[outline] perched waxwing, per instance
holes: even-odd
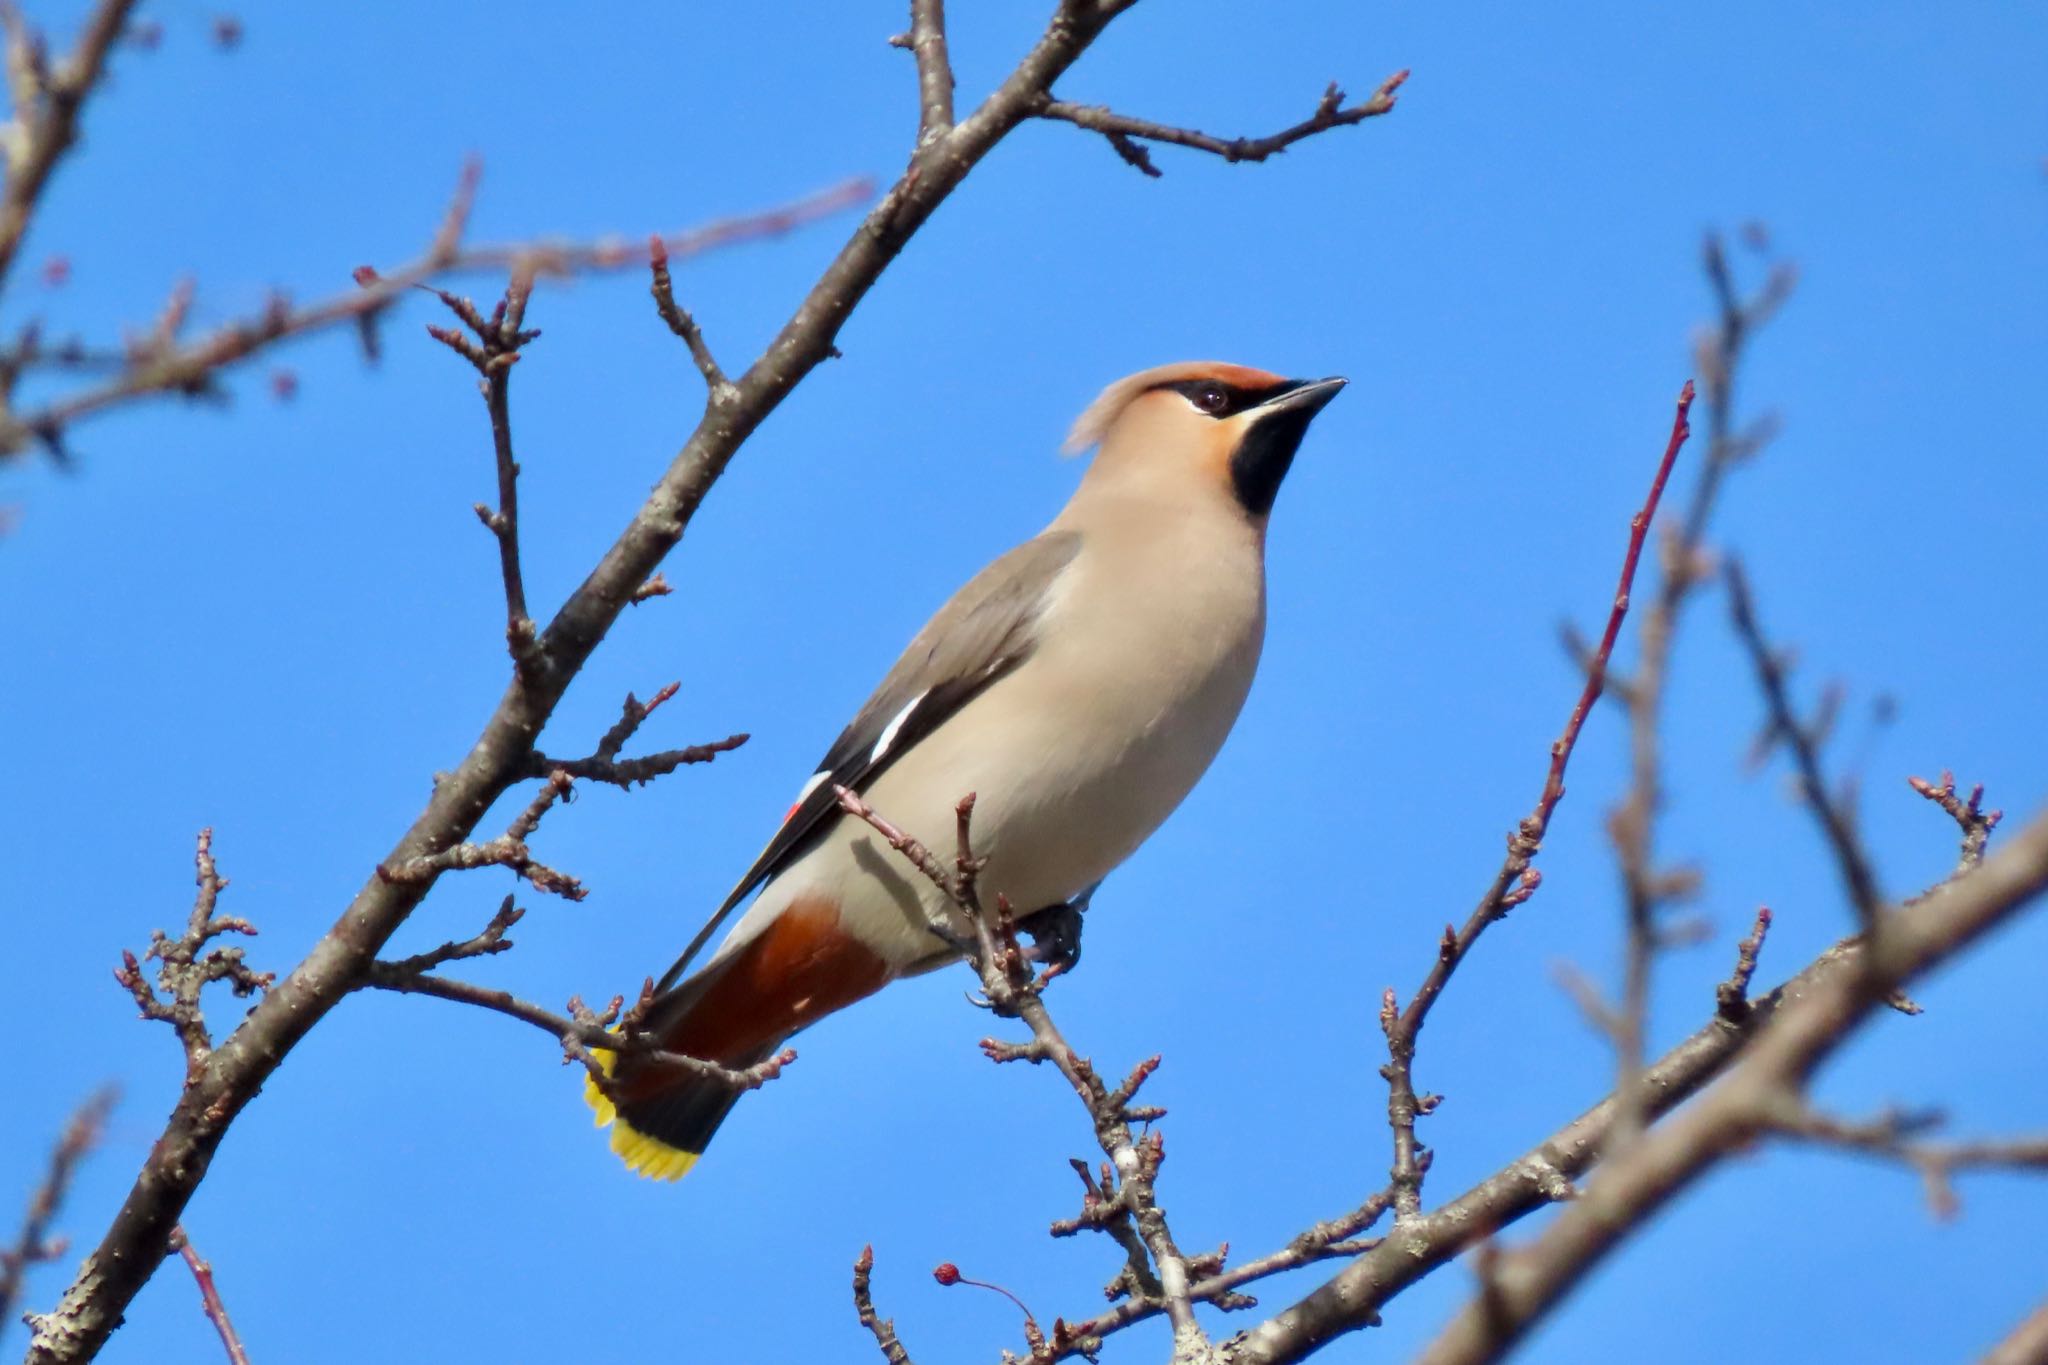
[[[972,826],[984,895],[1002,892],[1017,908],[1060,908],[1091,890],[1167,818],[1209,766],[1239,714],[1259,660],[1265,619],[1263,550],[1269,511],[1311,419],[1347,381],[1301,381],[1227,363],[1191,362],[1151,369],[1109,386],[1077,420],[1066,448],[1100,447],[1071,501],[1044,532],[996,559],[937,611],[833,745],[767,846],[659,987],[644,1024],[665,1049],[744,1068],[772,1055],[793,1033],[899,979],[958,959],[933,924],[951,922],[960,943],[969,930],[945,896],[836,801],[841,785],[932,848],[951,846],[959,798],[978,793]],[[592,1084],[586,1094],[629,1167],[654,1178],[677,1179],[694,1164],[738,1095],[718,1081],[606,1054],[616,1105]],[[698,947],[756,889],[760,892],[701,969],[681,980]]]

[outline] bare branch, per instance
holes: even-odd
[[[1483,1302],[1469,1303],[1420,1358],[1424,1365],[1460,1365],[1500,1359],[1538,1318],[1624,1239],[1706,1171],[1772,1128],[1813,1072],[1896,988],[1965,949],[1990,929],[2018,914],[2048,885],[2048,816],[2043,814],[1975,872],[1936,891],[1912,910],[1882,910],[1867,950],[1855,956],[1860,970],[1834,974],[1784,1006],[1714,1092],[1614,1157],[1587,1189],[1528,1248],[1503,1255]]]
[[[1304,1359],[1336,1336],[1372,1323],[1385,1303],[1442,1264],[1479,1246],[1507,1225],[1558,1200],[1570,1201],[1534,1250],[1567,1229],[1575,1247],[1603,1237],[1602,1252],[1654,1214],[1662,1199],[1643,1204],[1635,1181],[1663,1173],[1672,1133],[1687,1124],[1695,1134],[1707,1114],[1721,1115],[1726,1084],[1634,1143],[1582,1193],[1571,1182],[1611,1154],[1619,1106],[1612,1096],[1491,1176],[1417,1220],[1400,1223],[1382,1242],[1304,1298],[1226,1345],[1222,1358],[1230,1365],[1277,1365]],[[1832,1046],[1846,1037],[1884,981],[1920,972],[1958,951],[2048,883],[2048,816],[2032,826],[2024,852],[2009,849],[1986,865],[1997,873],[1956,882],[1896,921],[1883,938],[1883,961],[1867,966],[1868,949],[1858,937],[1842,941],[1780,987],[1748,1004],[1739,1023],[1717,1016],[1643,1072],[1641,1090],[1648,1102],[1647,1121],[1655,1121],[1694,1097],[1714,1078],[1755,1064],[1761,1055],[1774,1070],[1786,1050]],[[1499,1258],[1492,1278],[1496,1293],[1521,1293],[1523,1252]],[[1539,1309],[1503,1299],[1518,1334]],[[1630,1188],[1617,1193],[1613,1172],[1626,1165]],[[1460,1340],[1478,1312],[1475,1305],[1459,1319]],[[1564,1285],[1554,1283],[1544,1302],[1554,1302]],[[1577,1207],[1598,1193],[1599,1201],[1583,1212]],[[1676,1190],[1658,1185],[1662,1198]]]
[[[1638,659],[1629,687],[1630,784],[1623,798],[1608,814],[1608,829],[1622,874],[1625,934],[1616,1065],[1622,1109],[1620,1142],[1626,1144],[1638,1129],[1645,1098],[1638,1084],[1644,1053],[1654,959],[1663,939],[1659,916],[1668,903],[1689,891],[1698,880],[1684,870],[1660,867],[1654,829],[1662,801],[1661,730],[1672,649],[1685,607],[1705,576],[1704,534],[1726,470],[1761,447],[1761,436],[1737,452],[1733,379],[1749,339],[1787,297],[1793,276],[1788,267],[1775,270],[1760,293],[1746,300],[1736,292],[1718,236],[1708,236],[1704,249],[1706,269],[1717,307],[1717,320],[1695,347],[1695,361],[1705,397],[1707,448],[1701,472],[1676,532],[1668,532],[1659,550],[1661,581],[1640,622]]]
[[[285,341],[343,327],[357,329],[372,360],[380,354],[379,327],[386,314],[413,286],[449,276],[486,271],[520,272],[529,277],[557,277],[646,266],[649,251],[620,242],[504,244],[450,252],[445,243],[464,228],[475,181],[467,171],[430,247],[420,258],[388,274],[366,266],[356,270],[357,288],[301,309],[275,294],[259,314],[223,325],[205,338],[126,364],[117,375],[17,415],[0,408],[0,464],[34,446],[61,452],[65,433],[78,421],[139,400],[158,396],[219,397],[221,374]],[[662,240],[671,261],[738,244],[777,236],[871,198],[873,183],[864,178],[842,183],[778,209],[719,221]]]
[[[1738,943],[1737,962],[1729,978],[1717,987],[1716,996],[1719,1013],[1724,1019],[1741,1020],[1748,1006],[1748,989],[1757,967],[1760,953],[1772,922],[1772,911],[1767,907],[1760,907],[1757,912],[1751,935]]]
[[[1800,780],[1800,793],[1822,827],[1861,927],[1867,932],[1876,926],[1883,899],[1867,855],[1853,827],[1853,819],[1829,793],[1813,731],[1799,719],[1790,701],[1782,659],[1764,640],[1745,574],[1738,559],[1729,559],[1725,572],[1734,627],[1751,659],[1770,712],[1770,729],[1792,753]]]
[[[120,1093],[116,1087],[107,1085],[86,1099],[72,1114],[51,1152],[44,1179],[31,1197],[21,1227],[10,1249],[0,1250],[0,1336],[13,1321],[29,1266],[58,1259],[68,1247],[68,1239],[51,1236],[51,1227],[64,1202],[79,1163],[95,1148]]]
[[[50,68],[41,57],[40,39],[31,33],[13,0],[0,9],[6,31],[8,75],[14,102],[13,119],[4,131],[6,171],[4,187],[0,187],[0,288],[4,288],[49,180],[62,157],[77,143],[80,112],[100,82],[110,54],[138,0],[99,0],[89,15],[73,53]]]
[[[870,1279],[874,1261],[872,1245],[865,1246],[854,1264],[853,1277],[853,1297],[860,1323],[871,1332],[885,1360],[891,1365],[912,1365],[912,1359],[895,1334],[892,1321],[880,1317],[872,1301]]]
[[[1586,718],[1602,694],[1607,666],[1629,606],[1634,578],[1644,541],[1679,453],[1689,434],[1688,416],[1695,392],[1689,380],[1679,394],[1671,432],[1643,505],[1630,520],[1630,534],[1605,631],[1586,669],[1586,682],[1558,740],[1553,743],[1546,779],[1533,812],[1509,835],[1507,858],[1462,929],[1445,928],[1435,963],[1404,1011],[1398,1011],[1390,990],[1382,1017],[1390,1059],[1383,1072],[1389,1086],[1389,1120],[1394,1139],[1393,1181],[1398,1219],[1419,1213],[1422,1175],[1414,1129],[1416,1115],[1425,1111],[1413,1087],[1412,1071],[1417,1039],[1435,1001],[1484,930],[1534,893],[1542,878],[1532,865],[1553,813],[1565,790],[1563,778]]]
[[[250,1365],[249,1358],[241,1342],[218,1290],[210,1263],[201,1258],[192,1246],[182,1226],[173,1228],[169,1243],[170,1249],[180,1255],[190,1271],[201,1294],[202,1309],[217,1331],[231,1365]]]
[[[627,1030],[611,1030],[623,1001],[615,1001],[611,1014],[577,1018],[581,1002],[573,1001],[569,1015],[556,1014],[507,992],[435,975],[416,964],[442,951],[392,962],[377,961],[370,964],[361,985],[402,994],[420,994],[488,1010],[529,1024],[543,1031],[572,1052],[573,1059],[597,1066],[586,1050],[593,1049],[630,1054],[656,1068],[670,1068],[743,1090],[752,1090],[778,1078],[797,1058],[796,1050],[787,1048],[753,1066],[732,1069],[708,1060],[662,1049],[651,1039]]]
[[[389,980],[416,978],[449,962],[501,953],[513,947],[513,941],[506,937],[507,932],[524,917],[525,910],[514,905],[514,896],[507,895],[484,929],[467,940],[451,940],[427,952],[393,962],[374,963],[372,984],[385,984],[378,976]]]
[[[2044,1302],[2006,1336],[1997,1343],[1981,1358],[1979,1365],[2037,1365],[2048,1356],[2048,1300]]]
[[[214,981],[227,981],[236,996],[246,998],[269,990],[275,975],[248,967],[243,947],[206,948],[209,943],[228,933],[252,936],[258,931],[244,918],[214,915],[220,893],[230,884],[219,874],[211,850],[212,829],[199,832],[195,856],[197,895],[184,933],[174,940],[158,929],[141,961],[125,950],[114,978],[134,996],[141,1016],[171,1024],[186,1052],[188,1085],[212,1055],[214,1043],[202,1010],[202,990]],[[144,974],[141,962],[158,960],[157,982],[153,987]]]
[[[732,401],[736,392],[713,356],[699,326],[691,315],[678,304],[674,296],[668,254],[660,238],[650,242],[651,292],[660,315],[673,333],[684,341],[708,389],[710,401],[715,405]]]
[[[911,0],[911,26],[907,44],[913,53],[917,64],[919,99],[919,126],[916,145],[922,147],[950,133],[954,120],[954,78],[948,55],[945,23],[944,0]]]
[[[644,704],[629,692],[624,704],[621,719],[603,736],[592,756],[571,760],[558,760],[536,750],[528,756],[525,776],[539,778],[560,772],[577,779],[600,781],[628,789],[637,784],[643,785],[686,765],[706,763],[745,744],[751,736],[741,732],[715,741],[621,761],[617,754],[650,714],[677,693],[679,682],[666,685]]]
[[[504,835],[482,844],[462,842],[433,854],[420,854],[399,863],[377,866],[376,877],[389,886],[427,886],[443,872],[494,866],[507,867],[538,889],[577,902],[589,894],[578,879],[558,871],[534,859],[526,843],[548,810],[574,787],[568,772],[556,768],[523,812],[515,818]]]
[[[1262,161],[1304,139],[1335,128],[1350,126],[1392,111],[1396,103],[1398,90],[1411,74],[1405,68],[1386,79],[1366,102],[1346,108],[1342,91],[1334,82],[1327,88],[1310,118],[1273,134],[1261,137],[1224,139],[1193,130],[1120,115],[1104,107],[1080,105],[1047,97],[1032,110],[1035,117],[1064,122],[1104,135],[1121,158],[1151,178],[1162,175],[1138,139],[1211,153],[1229,162]]]
[[[958,802],[955,870],[949,873],[928,848],[883,817],[851,790],[838,787],[840,808],[865,822],[953,901],[975,930],[979,951],[974,956],[988,1004],[998,1015],[1021,1019],[1033,1035],[1024,1046],[983,1039],[982,1047],[993,1061],[1050,1062],[1060,1071],[1090,1115],[1100,1147],[1110,1161],[1083,1217],[1086,1225],[1108,1229],[1127,1216],[1152,1263],[1158,1286],[1157,1302],[1173,1325],[1176,1359],[1204,1349],[1209,1341],[1192,1311],[1190,1263],[1177,1246],[1155,1192],[1156,1177],[1165,1154],[1163,1137],[1155,1130],[1137,1138],[1131,1124],[1156,1117],[1164,1111],[1136,1109],[1128,1102],[1159,1062],[1156,1057],[1141,1066],[1117,1089],[1106,1086],[1091,1064],[1074,1052],[1048,1014],[1041,993],[1057,968],[1034,980],[1018,941],[1007,902],[999,893],[993,916],[982,908],[975,881],[984,861],[971,850],[971,818],[976,798],[970,793]]]
[[[1952,1218],[1961,1207],[1953,1188],[1953,1176],[1961,1171],[1984,1170],[2048,1172],[2048,1136],[1935,1142],[1918,1140],[1917,1135],[1943,1123],[1940,1111],[1911,1112],[1890,1110],[1870,1120],[1854,1121],[1828,1115],[1799,1102],[1789,1102],[1770,1118],[1770,1129],[1780,1135],[1871,1156],[1890,1159],[1909,1166],[1921,1177],[1931,1211],[1937,1218]]]
[[[1962,833],[1961,849],[1955,875],[1964,874],[1981,862],[1991,833],[2003,817],[2002,810],[1982,811],[1984,788],[1981,783],[1973,787],[1967,799],[1957,797],[1953,773],[1944,770],[1937,785],[1918,777],[1908,777],[1909,785],[1919,794],[1939,806],[1956,821]]]
[[[1041,36],[986,100],[948,135],[916,151],[903,175],[862,221],[772,342],[737,380],[734,401],[707,410],[628,525],[539,636],[551,666],[525,685],[509,688],[465,757],[438,781],[426,806],[378,865],[405,869],[464,843],[493,802],[525,774],[535,743],[573,678],[682,535],[708,492],[749,437],[811,371],[836,352],[835,342],[848,317],[918,230],[992,149],[1046,100],[1053,85],[1133,0],[1061,0]],[[379,952],[421,902],[439,869],[430,864],[419,877],[371,876],[303,961],[263,999],[186,1087],[101,1243],[53,1310],[37,1321],[31,1365],[75,1365],[96,1353],[158,1263],[182,1212],[237,1114],[310,1028],[362,981]],[[104,393],[45,417],[51,431],[62,427],[54,417],[107,406],[118,398]],[[374,309],[358,299],[335,315],[352,320]],[[373,282],[367,291],[388,303],[392,284]],[[774,224],[755,218],[747,223],[756,236]]]
[[[520,469],[513,452],[509,398],[509,379],[525,345],[541,336],[539,331],[522,328],[533,283],[532,273],[517,268],[488,320],[470,302],[443,291],[434,291],[473,335],[474,340],[432,324],[428,332],[471,363],[480,375],[492,431],[499,504],[495,511],[477,503],[475,513],[497,541],[506,608],[508,648],[521,679],[547,662],[537,643],[535,625],[528,612],[520,556],[517,488]]]

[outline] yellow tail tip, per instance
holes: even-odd
[[[613,1126],[609,1147],[623,1159],[629,1170],[651,1179],[671,1182],[681,1179],[698,1162],[699,1154],[685,1151],[639,1131],[620,1119],[613,1103],[586,1072],[584,1097],[593,1111],[595,1127]],[[593,1053],[606,1076],[614,1074],[615,1053],[595,1048]]]

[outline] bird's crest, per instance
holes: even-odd
[[[1190,361],[1165,365],[1142,371],[1109,385],[1076,420],[1062,448],[1062,454],[1076,455],[1099,443],[1120,414],[1134,399],[1153,388],[1186,380],[1212,378],[1232,387],[1258,389],[1286,382],[1281,376],[1254,368],[1218,361]]]

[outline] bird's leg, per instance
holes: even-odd
[[[1070,972],[1081,956],[1083,916],[1100,884],[1099,880],[1069,901],[1040,909],[1021,918],[1017,926],[1032,937],[1033,943],[1025,952],[1025,959]]]
[[[925,920],[925,929],[954,954],[971,960],[978,951],[978,946],[972,938],[958,933],[940,915],[932,914]]]

